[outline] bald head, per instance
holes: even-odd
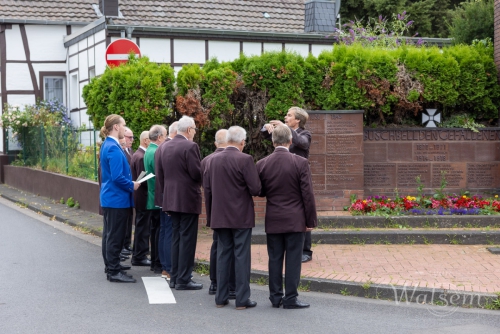
[[[143,131],[140,136],[140,146],[147,148],[148,147],[150,142],[149,137],[149,131]]]
[[[227,134],[227,130],[225,129],[221,129],[219,130],[218,130],[215,136],[215,141],[214,143],[217,148],[223,148],[227,147],[227,140],[226,138]]]

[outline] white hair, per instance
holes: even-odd
[[[180,133],[186,133],[189,127],[194,127],[195,125],[194,119],[192,117],[186,116],[184,116],[178,121],[177,130]]]
[[[178,121],[176,121],[174,122],[170,125],[168,129],[168,133],[171,134],[176,133],[178,130]]]
[[[233,126],[228,129],[226,136],[226,141],[229,143],[234,143],[238,144],[242,141],[246,139],[246,130],[241,127],[237,126]]]

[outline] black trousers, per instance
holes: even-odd
[[[229,279],[231,268],[230,264],[232,255],[234,255],[235,276],[236,288],[235,286],[236,295],[236,299],[235,303],[236,307],[244,306],[250,295],[251,245],[251,241],[252,229],[234,229],[222,228],[217,230],[218,239],[217,258],[217,290],[215,298],[216,305],[222,305],[229,297]]]
[[[169,212],[172,218],[172,260],[171,281],[177,284],[187,284],[190,280],[191,274],[193,270],[197,239],[198,225],[199,214],[193,214],[174,212]]]
[[[213,284],[217,285],[217,253],[218,241],[217,230],[213,230],[213,242],[211,247],[210,256],[210,279]],[[235,268],[234,253],[232,253],[230,266],[229,279],[229,291],[235,291]]]
[[[159,251],[158,244],[159,246],[160,226],[160,209],[156,210],[149,210],[150,214],[150,232],[151,254],[151,269],[161,269],[161,263],[159,257]]]
[[[312,244],[311,233],[310,231],[304,233],[305,235],[303,246],[303,255],[307,255],[312,257],[313,252],[312,252],[311,248]]]
[[[294,303],[298,295],[298,286],[300,281],[302,250],[302,246],[304,242],[304,232],[298,232],[295,233],[267,234],[267,246],[269,258],[269,278],[270,302],[278,305],[281,299],[284,305]],[[283,262],[285,259],[285,293],[283,298]]]
[[[103,226],[102,249],[102,253],[105,265],[108,269],[108,274],[115,275],[120,271],[120,253],[123,247],[127,224],[127,219],[131,214],[132,208],[103,208]]]
[[[148,210],[136,210],[135,219],[135,226],[134,241],[132,261],[140,261],[146,259],[149,251],[150,225],[150,218],[151,212]]]
[[[132,228],[134,217],[134,212],[132,212],[136,210],[131,209],[133,210],[130,210],[130,214],[127,221],[126,228],[126,232],[123,244],[123,248],[127,248],[131,246],[132,242]]]

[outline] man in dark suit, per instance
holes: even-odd
[[[210,256],[210,276],[211,284],[208,293],[211,295],[215,295],[217,290],[217,279],[216,275],[217,271],[217,251],[218,243],[217,230],[213,230],[213,242],[211,247]],[[223,151],[227,145],[226,137],[227,133],[227,129],[221,129],[216,132],[214,145],[216,146],[216,150],[211,154],[206,157],[201,161],[202,173],[204,174],[206,171],[206,167],[208,162],[214,155]],[[229,286],[229,299],[235,299],[235,279],[234,258],[234,254],[232,254],[230,273]]]
[[[196,130],[194,119],[184,115],[178,122],[178,134],[172,139],[161,145],[161,158],[162,168],[156,176],[160,182],[160,189],[163,189],[163,197],[162,210],[167,212],[172,217],[172,264],[170,286],[178,290],[195,290],[202,289],[203,285],[192,281],[191,276],[194,265],[194,259],[197,241],[198,219],[201,212],[201,163],[199,147],[193,140]]]
[[[311,140],[311,133],[307,130],[303,129],[309,117],[307,112],[301,108],[297,107],[291,107],[288,111],[285,117],[285,123],[292,131],[292,143],[289,148],[289,152],[308,159]],[[306,232],[304,242],[303,249],[302,262],[307,262],[312,260],[312,255],[313,253],[311,249],[312,244],[311,237],[311,232]],[[269,124],[265,124],[261,131],[261,132],[267,139],[271,139],[272,132],[276,126],[284,124],[278,120],[272,120]]]
[[[145,183],[134,193],[135,215],[135,225],[134,242],[132,262],[139,262],[147,259],[147,255],[149,251],[150,221],[150,214],[147,209],[148,189],[147,183]],[[150,143],[149,136],[149,131],[143,131],[140,136],[140,145],[136,152],[133,155],[131,161],[132,179],[136,180],[143,171],[145,171],[144,164],[144,155]]]
[[[252,157],[241,152],[245,146],[246,132],[242,127],[234,126],[228,129],[227,138],[228,146],[221,152],[215,155],[207,162],[206,171],[203,176],[203,182],[205,193],[207,225],[217,231],[218,240],[217,257],[217,288],[215,299],[216,307],[222,307],[228,304],[229,294],[229,283],[231,254],[234,254],[236,278],[236,309],[240,310],[256,306],[256,302],[249,299],[250,295],[250,277],[251,257],[250,250],[252,229],[255,225],[254,205],[252,196],[256,196],[260,193],[261,185]]]
[[[123,256],[128,256],[132,254],[131,242],[132,234],[132,228],[134,217],[134,213],[133,210],[127,222],[126,234],[123,247],[121,254]],[[131,129],[125,126],[125,131],[124,136],[125,146],[123,147],[125,154],[125,156],[130,166],[131,166],[131,162],[134,151],[132,150],[132,146],[134,139],[133,133]]]
[[[307,160],[289,152],[289,148],[292,142],[292,133],[288,126],[277,125],[272,134],[272,138],[275,152],[257,163],[257,168],[262,185],[261,195],[267,198],[265,222],[265,229],[267,236],[267,246],[269,258],[269,281],[270,299],[273,307],[278,308],[282,303],[284,308],[302,308],[309,307],[309,304],[300,302],[297,298],[298,294],[297,290],[300,280],[302,248],[305,231],[310,231],[317,226],[316,208],[309,165]],[[285,275],[285,294],[283,298],[283,263],[284,257],[286,262]]]

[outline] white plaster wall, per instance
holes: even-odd
[[[243,45],[243,53],[247,56],[253,56],[255,55],[260,56],[262,52],[262,45],[261,43],[251,42],[244,42]]]
[[[119,39],[123,39],[120,37],[111,37],[111,42],[113,42]],[[130,40],[135,43],[137,44],[137,39],[134,37],[133,36]],[[95,41],[98,42],[98,40]]]
[[[174,39],[174,63],[205,63],[205,40],[182,40]]]
[[[182,66],[174,66],[173,68],[174,70],[174,74],[176,78],[178,73],[182,68]]]
[[[264,52],[269,52],[276,51],[281,52],[283,49],[282,43],[264,43]]]
[[[285,45],[285,49],[288,51],[295,52],[304,57],[307,57],[309,53],[309,45],[307,44],[302,44],[286,43]]]
[[[69,58],[69,65],[68,70],[72,70],[78,68],[78,54],[75,55]]]
[[[88,37],[87,40],[87,45],[90,46],[94,45],[94,35],[92,35]]]
[[[97,43],[101,41],[105,40],[106,36],[105,35],[105,31],[104,29],[94,34],[94,43]]]
[[[78,58],[79,56],[79,80],[82,81],[88,79],[88,56],[87,51],[85,51],[80,53],[79,52]]]
[[[74,44],[70,46],[69,47],[69,55],[72,55],[78,52],[78,44]]]
[[[30,49],[30,57],[32,61],[55,60],[66,60],[66,49],[63,43],[63,39],[66,34],[66,26],[62,25],[26,25],[26,32]]]
[[[47,71],[54,72],[66,72],[67,68],[67,65],[62,63],[60,64],[45,64],[41,63],[43,64],[33,64],[33,66],[37,80],[37,84],[39,84],[40,83],[39,72],[43,71],[44,72],[49,72]]]
[[[82,40],[77,43],[78,44],[78,48],[80,52],[81,51],[87,48],[88,44],[87,46],[87,39],[84,39]]]
[[[6,72],[7,90],[32,90],[34,89],[31,78],[29,70],[28,64],[22,63],[6,63]]]
[[[102,75],[104,73],[106,66],[105,57],[105,53],[106,47],[105,43],[102,43],[95,46],[95,70],[96,76]]]
[[[20,31],[19,25],[12,25],[12,29],[5,29],[6,47],[6,52],[7,60],[26,60],[25,53],[21,36]]]
[[[35,94],[25,95],[9,94],[8,97],[8,103],[11,105],[16,105],[20,106],[34,104],[36,103]]]
[[[70,117],[73,126],[78,127],[80,126],[80,113],[78,112],[72,112],[70,113]]]
[[[88,66],[91,67],[95,65],[95,47],[94,49],[93,47],[88,50]]]
[[[4,140],[3,131],[0,131],[0,152],[3,152],[4,148]],[[0,98],[0,102],[1,104],[1,100]]]
[[[240,52],[240,42],[213,41],[209,41],[209,59],[216,57],[220,61],[231,61],[239,58]]]
[[[315,57],[318,57],[321,52],[325,50],[327,51],[331,51],[333,48],[333,46],[331,45],[314,45],[313,43],[312,47],[311,52]]]
[[[88,83],[89,82],[84,82],[79,84],[79,98],[80,108],[82,108],[86,107],[86,105],[83,98],[83,89]],[[80,80],[82,80],[81,78]]]
[[[89,115],[87,115],[87,109],[80,111],[80,118],[81,126],[84,122],[85,123],[87,128],[91,128],[92,125],[89,118]]]
[[[69,98],[68,105],[68,109],[70,110],[74,109],[79,108],[79,104],[81,96],[80,94],[79,83],[78,72],[73,72],[75,73],[70,73],[67,79],[69,88],[69,92],[68,97]]]
[[[141,54],[148,57],[152,62],[163,63],[170,63],[170,55],[171,51],[170,46],[170,39],[154,38],[140,38],[140,46]]]

